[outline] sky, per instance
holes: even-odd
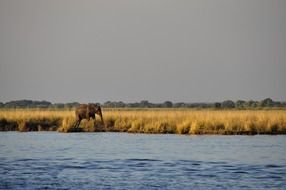
[[[168,100],[175,102],[208,102],[221,101],[229,99],[259,100],[269,97],[278,101],[286,101],[286,0],[76,0],[0,0],[0,102],[22,99],[45,100],[53,102],[95,102],[116,101],[132,102],[146,100],[153,102],[162,102]]]

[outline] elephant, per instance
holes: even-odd
[[[89,122],[90,118],[91,118],[95,120],[95,114],[99,115],[101,119],[102,124],[104,125],[104,122],[102,114],[101,107],[99,105],[90,103],[88,104],[80,104],[80,105],[76,107],[75,113],[76,117],[76,121],[74,127],[79,127],[80,123],[82,119],[87,119]]]

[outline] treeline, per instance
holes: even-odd
[[[109,101],[104,103],[102,106],[108,108],[201,108],[232,109],[236,108],[238,109],[259,108],[271,108],[275,107],[280,108],[286,107],[286,102],[282,102],[274,101],[270,98],[266,98],[266,99],[259,101],[255,101],[251,100],[247,101],[241,100],[236,101],[228,100],[222,102],[206,103],[188,103],[180,102],[174,103],[170,101],[166,101],[162,103],[151,103],[145,100],[141,101],[142,102],[129,103],[125,103],[121,101],[117,102],[111,102]]]
[[[4,103],[0,102],[0,108],[55,108],[62,109],[67,108],[65,109],[73,108],[79,105],[79,103],[78,102],[66,103],[54,103],[54,104],[50,102],[46,101],[42,101],[24,100],[14,100],[16,101],[11,101]]]
[[[206,103],[188,103],[180,102],[174,103],[170,101],[166,101],[162,103],[152,103],[146,100],[138,102],[132,103],[125,103],[121,101],[108,101],[102,104],[96,103],[105,108],[204,108],[227,109],[249,109],[272,108],[286,108],[286,102],[273,101],[270,97],[260,101],[249,100],[249,101],[240,100],[236,101],[228,100],[222,102]],[[11,101],[4,103],[0,102],[0,108],[45,108],[66,109],[70,109],[75,107],[81,104],[77,102],[65,103],[53,103],[46,101],[21,100],[20,100]]]

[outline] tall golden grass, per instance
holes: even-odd
[[[148,109],[144,110],[103,110],[105,125],[103,127],[98,117],[96,122],[92,121],[83,120],[80,126],[82,131],[92,132],[97,131],[103,131],[141,133],[165,133],[188,134],[275,134],[286,134],[286,110],[199,110],[187,110],[173,109],[165,110]],[[75,121],[74,111],[63,111],[57,110],[53,111],[43,110],[27,110],[0,110],[0,131],[14,130],[19,131],[42,131],[40,130],[50,131],[69,132],[75,130],[73,128]]]

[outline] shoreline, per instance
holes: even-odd
[[[71,132],[122,132],[135,133],[158,134],[173,134],[196,135],[282,135],[286,135],[286,110],[247,110],[243,111],[239,110],[225,110],[221,111],[213,110],[156,110],[151,109],[147,110],[103,110],[103,114],[105,125],[104,127],[96,116],[96,120],[82,120],[79,128],[74,128],[75,118],[73,110],[61,110],[57,111],[43,110],[0,110],[0,132],[11,131],[29,132],[32,131],[46,131]]]

